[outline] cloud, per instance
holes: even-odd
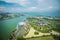
[[[27,10],[32,11],[38,9],[37,7],[31,7],[27,8]]]
[[[0,12],[44,12],[56,10],[55,8],[57,7],[50,6],[45,8],[34,7],[22,8],[9,8],[1,6],[0,8]]]
[[[26,0],[5,0],[6,2],[17,3],[23,6],[25,6],[30,3]]]
[[[46,0],[36,0],[39,2],[44,2]]]
[[[6,11],[8,11],[15,12],[13,11],[22,12],[32,12],[30,11],[37,12],[42,12],[46,11],[57,10],[58,8],[58,4],[57,0],[4,0],[7,2],[20,4],[23,8],[17,8],[19,7],[15,8],[12,8],[2,7],[0,10],[4,10],[3,9]]]
[[[49,6],[49,9],[54,8],[51,6]]]
[[[21,8],[10,8],[2,6],[0,6],[0,12],[22,12],[23,9]]]
[[[28,7],[31,6],[47,6],[52,5],[57,6],[58,2],[58,0],[4,0],[7,2],[12,2],[17,3],[23,6],[27,7],[28,5]]]
[[[24,6],[28,4],[28,1],[26,0],[19,0],[19,2],[17,2],[23,6]]]

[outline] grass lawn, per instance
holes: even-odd
[[[45,37],[39,37],[35,38],[25,39],[28,40],[54,40],[52,36],[47,36]]]
[[[22,37],[27,38],[36,37],[46,35],[50,35],[50,33],[45,33],[39,32],[32,27],[31,26],[29,33],[25,36]],[[36,35],[34,34],[34,32],[38,32],[40,34]]]

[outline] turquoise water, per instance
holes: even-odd
[[[7,20],[0,21],[0,40],[7,40],[8,37],[11,31],[15,29],[17,25],[20,21],[23,21],[24,17],[20,17],[16,18]]]
[[[38,16],[40,15],[45,16],[50,16],[55,17],[53,16],[60,17],[60,12],[46,12],[42,13],[38,12],[31,12],[26,14],[33,16],[39,15]]]
[[[26,16],[24,17],[20,17],[7,20],[0,21],[0,40],[7,40],[9,36],[9,35],[11,32],[11,31],[15,29],[18,23],[22,21],[26,18]],[[60,16],[60,13],[44,13],[46,14],[42,13],[29,13],[27,14],[28,16],[27,17],[30,16],[42,15],[47,16]]]

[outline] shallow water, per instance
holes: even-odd
[[[7,39],[9,36],[10,32],[16,28],[17,24],[21,21],[23,21],[24,17],[19,17],[17,18],[11,19],[0,21],[0,40],[7,40]]]

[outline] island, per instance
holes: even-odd
[[[25,14],[17,13],[11,13],[8,12],[4,13],[0,13],[0,20],[5,20],[14,18],[21,17],[25,16]]]

